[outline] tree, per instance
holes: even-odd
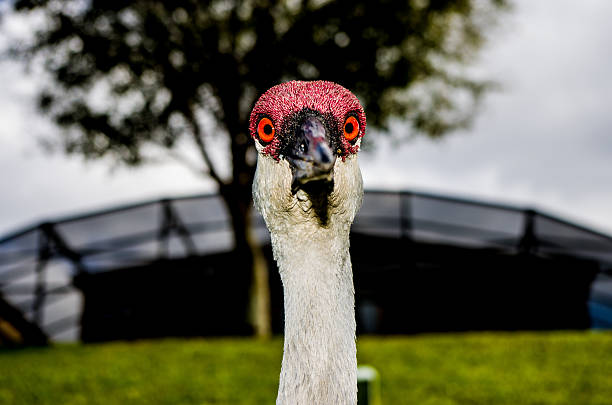
[[[369,125],[384,127],[392,115],[406,119],[414,132],[436,137],[468,124],[489,82],[470,79],[459,67],[470,62],[483,43],[485,33],[498,11],[507,6],[507,0],[427,0],[397,1],[255,0],[249,1],[227,0],[206,1],[178,0],[170,2],[147,0],[17,0],[14,7],[20,13],[44,13],[46,23],[39,28],[34,43],[13,47],[16,57],[42,60],[53,82],[39,93],[39,108],[64,129],[60,142],[66,152],[93,159],[109,155],[130,166],[147,162],[146,150],[153,146],[175,154],[178,140],[189,139],[201,156],[200,174],[214,178],[232,219],[236,249],[254,266],[255,282],[261,289],[267,282],[265,266],[261,252],[250,236],[251,190],[256,155],[247,132],[249,111],[257,97],[269,87],[287,79],[323,79],[338,82],[356,93],[366,109]],[[230,177],[223,177],[210,159],[211,132],[228,137],[232,168]],[[265,293],[259,295],[257,334],[268,334]]]

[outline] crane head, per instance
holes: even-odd
[[[291,81],[274,86],[265,92],[255,104],[250,117],[249,130],[258,151],[258,162],[254,185],[254,197],[256,205],[262,210],[261,201],[265,199],[267,205],[274,204],[274,200],[282,201],[287,207],[298,204],[306,212],[312,208],[322,222],[326,221],[330,197],[337,198],[344,194],[357,191],[360,204],[362,190],[361,177],[356,158],[366,126],[365,114],[359,101],[350,91],[335,83],[326,81]]]

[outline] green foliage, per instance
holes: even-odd
[[[258,404],[272,403],[276,394],[283,344],[279,339],[269,342],[244,339],[213,339],[209,340],[175,340],[93,345],[61,345],[53,348],[0,351],[0,403],[7,404]],[[612,335],[608,333],[576,332],[510,333],[458,334],[406,337],[362,337],[358,339],[358,362],[372,365],[380,371],[384,404],[513,404],[585,404],[598,405],[609,404],[612,397]]]
[[[356,92],[363,102],[370,124],[384,125],[389,116],[400,116],[409,120],[416,132],[439,136],[468,123],[481,96],[488,84],[466,76],[459,67],[472,61],[496,12],[507,5],[507,0],[326,1],[286,0],[220,0],[203,2],[194,0],[158,1],[134,0],[17,0],[15,8],[22,13],[41,12],[47,17],[33,44],[14,47],[17,55],[41,58],[54,81],[40,95],[40,107],[66,129],[63,145],[68,152],[95,158],[109,153],[127,164],[139,164],[143,158],[143,145],[151,144],[172,149],[179,137],[186,135],[194,139],[212,175],[216,175],[207,158],[200,117],[207,114],[215,124],[212,128],[230,135],[235,181],[242,175],[250,180],[253,162],[247,158],[248,143],[246,135],[248,113],[256,97],[271,86],[287,79],[322,79],[335,81]]]

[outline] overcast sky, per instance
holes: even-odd
[[[489,96],[475,124],[470,130],[452,135],[440,142],[420,139],[396,146],[378,138],[376,151],[360,156],[366,188],[413,189],[533,207],[612,234],[612,47],[612,3],[608,0],[520,0],[496,30],[477,64],[478,72],[501,83],[502,90]],[[212,183],[203,180],[179,165],[169,163],[134,170],[120,169],[111,171],[107,161],[84,163],[78,158],[67,158],[61,154],[48,156],[37,146],[36,135],[52,136],[55,128],[36,114],[33,102],[38,79],[26,75],[21,67],[6,61],[0,63],[0,235],[41,220],[144,199],[189,194],[212,190]],[[6,21],[12,31],[19,31],[19,23]],[[6,38],[0,38],[0,47],[6,43]]]

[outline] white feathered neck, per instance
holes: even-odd
[[[356,155],[337,160],[334,169],[334,187],[329,197],[327,221],[323,224],[317,215],[307,194],[300,189],[294,196],[291,192],[291,171],[286,161],[277,162],[269,156],[259,155],[253,190],[255,205],[263,216],[270,231],[274,256],[277,261],[284,289],[285,333],[284,349],[277,404],[292,405],[355,405],[357,400],[354,292],[349,247],[350,226],[361,204],[363,193],[362,179]]]

